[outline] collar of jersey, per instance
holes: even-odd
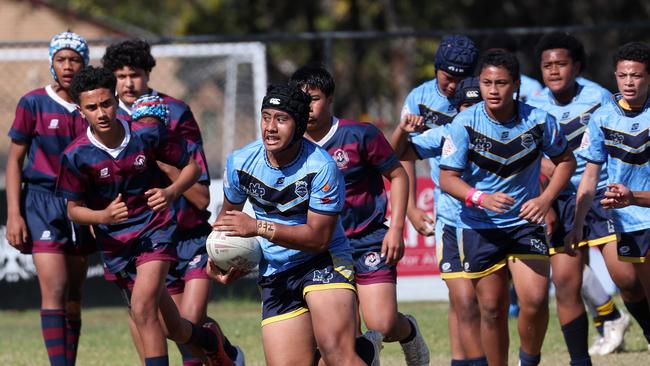
[[[47,85],[45,88],[47,95],[51,98],[57,103],[64,107],[67,111],[71,113],[75,111],[77,109],[76,104],[67,102],[63,99],[53,90],[51,85]]]
[[[584,89],[585,85],[581,84],[576,80],[577,89],[576,93],[572,99],[568,104],[564,105],[559,104],[553,95],[553,93],[547,87],[546,89],[548,93],[549,100],[551,104],[563,107],[572,104],[579,96],[583,89]]]
[[[130,140],[131,135],[128,123],[125,121],[118,119],[124,129],[125,133],[124,138],[122,142],[118,147],[114,148],[110,148],[106,146],[97,139],[94,135],[89,126],[87,129],[87,136],[91,143],[98,148],[106,152],[115,159],[126,147]]]
[[[622,95],[620,93],[616,93],[613,97],[613,103],[615,106],[617,111],[622,115],[628,117],[633,118],[647,111],[650,107],[650,94],[648,97],[645,103],[641,109],[637,111],[627,111],[620,106],[619,104],[619,100],[622,99]]]
[[[496,124],[500,125],[505,126],[516,124],[519,119],[520,108],[519,104],[515,106],[515,115],[509,120],[505,122],[501,122],[494,119],[488,114],[486,110],[486,106],[485,102],[480,102],[484,104],[483,105],[481,109],[482,112],[489,121]],[[520,103],[519,101],[515,101],[516,104]]]
[[[325,144],[332,138],[337,131],[339,124],[339,120],[336,116],[332,116],[331,128],[330,129],[326,135],[320,140],[315,142],[318,145],[322,147]]]
[[[278,170],[290,167],[298,161],[302,155],[305,148],[305,143],[306,145],[307,141],[305,138],[302,138],[300,142],[301,142],[301,146],[298,152],[293,160],[288,163],[284,165],[279,167],[275,167],[269,162],[267,152],[265,148],[264,147],[263,142],[262,145],[263,153],[265,162],[268,167],[275,170]]]

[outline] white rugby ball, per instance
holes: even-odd
[[[206,248],[209,256],[219,269],[226,272],[231,267],[235,267],[247,270],[253,270],[258,265],[262,255],[262,251],[258,240],[254,237],[249,238],[233,236],[226,236],[223,232],[214,230],[210,233],[206,241]]]

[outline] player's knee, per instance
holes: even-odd
[[[347,359],[355,353],[354,340],[349,340],[337,334],[332,334],[318,338],[318,348],[324,360],[329,364],[334,360],[338,360]],[[337,362],[331,363],[336,364]]]
[[[46,285],[41,287],[41,292],[42,298],[44,302],[54,302],[61,303],[61,307],[64,304],[67,292],[65,283],[56,281],[56,282],[46,284]]]
[[[459,321],[464,323],[476,321],[479,319],[480,315],[478,304],[475,299],[471,298],[464,298],[458,299],[455,303],[455,308]]]
[[[520,310],[521,311],[533,313],[537,313],[545,311],[548,311],[548,293],[545,287],[544,290],[534,291],[530,291],[525,294],[519,294]]]
[[[133,319],[136,325],[150,324],[149,323],[158,321],[158,310],[154,303],[147,301],[134,301],[132,300],[130,312]]]
[[[395,316],[391,316],[383,319],[374,319],[371,323],[367,322],[367,327],[380,333],[386,337],[384,338],[391,339],[395,337],[397,332],[397,320]]]
[[[481,302],[480,307],[480,314],[482,321],[488,324],[495,324],[506,318],[507,314],[507,304],[502,301],[498,301],[498,299],[490,299]],[[459,313],[458,310],[457,308],[457,313]]]

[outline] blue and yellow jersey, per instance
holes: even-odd
[[[256,218],[285,225],[297,225],[306,224],[308,211],[329,215],[340,215],[343,209],[345,197],[345,182],[335,162],[325,150],[303,138],[299,152],[293,161],[279,168],[273,167],[269,162],[262,140],[257,140],[231,154],[228,159],[224,179],[224,197],[232,204],[242,204],[248,199],[253,207]],[[263,256],[260,266],[260,275],[267,276],[288,270],[315,257],[318,253],[285,248],[261,237],[260,241],[263,252]],[[349,253],[351,249],[339,218],[330,242],[329,250],[332,255],[342,256],[341,253]]]
[[[481,102],[460,113],[450,125],[450,134],[444,141],[440,168],[462,172],[462,180],[477,189],[489,193],[503,192],[514,198],[515,204],[502,214],[479,208],[462,206],[458,227],[475,229],[504,228],[528,223],[518,216],[523,203],[538,196],[540,191],[539,177],[540,173],[540,160],[543,153],[551,157],[560,156],[567,148],[566,138],[560,132],[555,120],[549,113],[517,101],[517,114],[510,122],[502,123],[492,119],[485,110],[485,103]]]

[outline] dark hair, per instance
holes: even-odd
[[[488,52],[484,55],[482,57],[479,63],[479,73],[485,68],[490,66],[501,67],[505,68],[508,72],[514,81],[520,80],[520,73],[519,62],[516,56],[512,53],[506,51],[500,50],[496,50]]]
[[[587,66],[586,59],[586,55],[583,44],[575,37],[569,33],[557,32],[553,32],[543,36],[537,43],[535,50],[538,60],[541,60],[542,53],[547,50],[554,49],[566,49],[574,63],[579,62],[581,66],[580,71],[584,71]]]
[[[508,33],[502,32],[494,33],[487,36],[483,43],[483,49],[487,50],[494,49],[502,49],[512,53],[516,53],[518,49],[517,40],[513,36]]]
[[[323,65],[317,64],[310,64],[301,67],[292,74],[290,81],[296,84],[301,89],[305,87],[318,89],[324,93],[328,97],[333,95],[335,88],[335,83],[333,77]]]
[[[102,67],[87,66],[73,76],[70,88],[70,94],[75,103],[80,104],[80,96],[82,92],[105,88],[110,90],[112,96],[115,94],[116,84],[116,79],[112,71]]]
[[[122,68],[126,66],[134,68],[139,68],[144,70],[149,73],[157,63],[151,54],[150,46],[146,41],[139,39],[131,39],[110,45],[106,50],[104,55],[102,58],[102,65],[111,71],[114,71]]]
[[[642,42],[630,42],[620,47],[615,54],[613,58],[614,67],[615,69],[619,61],[634,61],[639,62],[645,64],[646,71],[650,73],[650,47],[646,43]]]

